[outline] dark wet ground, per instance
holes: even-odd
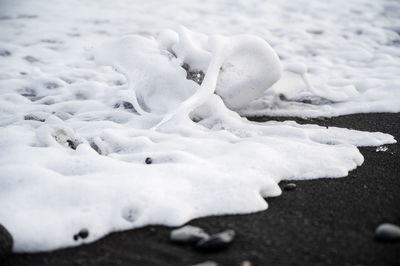
[[[212,234],[230,228],[236,230],[236,239],[228,249],[214,253],[203,253],[187,246],[173,245],[168,239],[170,228],[154,226],[112,234],[92,244],[48,253],[28,254],[12,254],[0,265],[60,265],[189,265],[211,260],[215,261],[222,265],[239,265],[244,261],[249,261],[255,265],[400,265],[400,243],[381,243],[374,240],[374,230],[380,223],[389,222],[400,225],[400,144],[387,145],[387,152],[377,152],[375,147],[359,148],[366,159],[363,165],[350,173],[347,178],[303,181],[296,181],[297,189],[290,191],[284,191],[282,196],[276,198],[268,199],[269,209],[263,212],[247,215],[208,217],[189,222],[189,224],[200,226]],[[400,114],[358,114],[327,119],[295,119],[300,123],[315,123],[326,126],[335,126],[370,131],[378,131],[391,134],[400,141]],[[285,120],[289,118],[261,118],[256,120],[260,121],[273,120]]]

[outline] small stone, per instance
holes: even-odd
[[[289,184],[285,184],[283,188],[285,191],[289,191],[294,190],[296,189],[297,185],[293,183],[287,183]]]
[[[324,31],[322,30],[307,30],[307,32],[308,32],[315,35],[320,35],[324,33]]]
[[[24,59],[29,62],[32,63],[34,63],[40,61],[36,58],[32,56],[26,56],[22,59]]]
[[[252,266],[252,263],[248,260],[244,260],[246,261],[242,261],[240,265],[241,266]]]
[[[171,231],[170,235],[170,239],[172,242],[188,244],[195,244],[200,241],[209,238],[209,235],[202,229],[198,227],[188,225]]]
[[[196,244],[196,248],[203,250],[210,251],[215,251],[223,249],[229,246],[233,240],[235,236],[235,231],[230,229],[231,230],[227,230],[220,233],[215,234],[208,238],[201,240]]]
[[[45,120],[46,119],[42,119],[31,115],[25,115],[24,118],[24,120],[33,120],[41,122],[44,122]]]
[[[111,149],[107,143],[102,139],[98,137],[94,137],[93,139],[89,140],[89,143],[92,148],[100,155],[107,155],[110,153]]]
[[[396,225],[388,223],[385,223],[378,226],[375,232],[375,238],[380,241],[400,241],[400,227]]]
[[[102,155],[102,151],[100,147],[93,141],[92,141],[89,143],[92,148],[100,155]]]
[[[89,235],[89,231],[86,229],[81,229],[78,233],[73,236],[73,238],[76,242],[79,238],[83,239],[86,239]]]
[[[52,135],[57,142],[63,146],[66,147],[70,148],[74,150],[83,142],[71,129],[67,128],[56,128],[52,134]],[[59,120],[60,120],[58,117],[52,116],[48,118],[55,118]],[[48,120],[47,118],[46,121]]]
[[[126,110],[127,110],[133,113],[137,113],[137,112],[134,107],[132,103],[124,101],[120,101],[116,103],[115,102],[114,108],[116,108],[116,109],[121,107],[121,106]]]
[[[29,113],[24,116],[24,120],[32,120],[36,121],[43,122],[50,116],[50,114],[45,112],[38,111],[36,112]]]
[[[153,160],[152,162],[152,158],[148,157],[145,159],[145,163],[148,164],[152,164]]]
[[[71,140],[68,139],[67,142],[68,145],[71,149],[76,150],[77,146],[77,144]]]
[[[186,79],[191,80],[192,80],[200,85],[201,85],[205,75],[203,71],[202,70],[192,69],[191,68],[187,63],[183,63],[181,67],[186,70],[187,74]]]
[[[79,236],[83,239],[87,238],[89,234],[89,231],[87,229],[84,229],[80,230],[78,234],[79,234]]]
[[[216,262],[212,261],[206,261],[204,262],[192,265],[190,266],[216,266],[220,265]]]
[[[134,109],[133,105],[129,102],[123,101],[122,103],[124,108],[127,109]]]
[[[376,152],[386,152],[388,149],[388,147],[384,146],[380,146],[376,148]]]
[[[7,229],[0,224],[0,261],[12,252],[13,240],[12,236],[11,235],[7,230]]]
[[[279,99],[282,101],[287,101],[288,100],[286,96],[283,94],[279,94]]]
[[[8,50],[0,49],[0,56],[6,57],[11,55],[11,54]]]
[[[310,99],[301,99],[300,102],[307,104],[312,104],[312,100]],[[302,117],[302,119],[307,120],[309,119],[306,117]]]

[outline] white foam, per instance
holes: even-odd
[[[315,2],[294,1],[290,4],[264,3],[228,5],[205,1],[194,6],[184,1],[173,1],[161,7],[158,1],[127,5],[122,1],[100,1],[89,1],[4,1],[1,11],[0,48],[9,52],[0,62],[0,222],[14,235],[14,252],[51,250],[91,242],[111,232],[153,224],[177,226],[199,216],[246,213],[265,210],[268,206],[263,197],[280,195],[278,181],[342,176],[363,163],[363,157],[355,146],[381,145],[396,142],[389,134],[284,122],[252,123],[240,117],[236,111],[242,114],[325,115],[374,111],[399,111],[398,51],[387,43],[396,37],[393,33],[396,17],[383,4],[352,1],[337,1],[343,8],[326,8]],[[187,79],[182,62],[206,73],[202,85]],[[73,236],[84,228],[90,230],[87,239],[74,240]],[[359,36],[356,28],[349,27],[348,21],[356,21],[361,28],[369,29]],[[321,105],[298,102],[310,98]],[[284,66],[282,71],[279,60],[271,46],[276,50]],[[156,33],[166,26],[175,29]],[[146,157],[152,157],[152,164],[145,164]],[[141,31],[142,35],[120,37]],[[205,16],[201,24],[197,18],[201,13]],[[194,31],[176,25],[184,23]],[[313,15],[313,20],[308,20],[303,14]],[[283,94],[287,100],[279,100],[278,94]],[[377,24],[374,28],[369,27],[372,20]],[[343,18],[338,26],[337,16]],[[387,14],[384,19],[379,12]]]

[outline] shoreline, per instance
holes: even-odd
[[[300,181],[289,181],[297,185],[296,190],[283,192],[279,197],[266,199],[270,207],[265,211],[251,214],[207,217],[193,220],[187,224],[199,226],[212,233],[220,232],[229,228],[236,230],[237,237],[228,249],[214,253],[200,252],[189,246],[181,246],[171,243],[168,238],[171,228],[160,226],[148,226],[143,228],[113,233],[93,243],[74,248],[63,249],[51,252],[28,254],[10,254],[1,265],[190,265],[211,260],[223,265],[239,265],[244,261],[249,261],[254,265],[400,265],[400,243],[383,243],[374,241],[374,231],[379,224],[386,222],[400,224],[400,136],[400,113],[367,113],[325,118],[261,117],[248,119],[252,121],[264,121],[273,120],[277,121],[292,120],[302,124],[318,124],[322,126],[333,126],[373,132],[378,131],[393,135],[399,143],[387,145],[387,152],[376,152],[376,147],[358,147],[365,159],[363,164],[343,178],[328,178]],[[282,181],[280,187],[288,182]]]

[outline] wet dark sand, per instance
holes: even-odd
[[[400,144],[388,145],[388,152],[376,152],[374,147],[359,148],[366,159],[363,165],[350,173],[348,177],[337,179],[325,179],[305,181],[296,181],[297,190],[284,192],[282,196],[268,200],[269,209],[263,212],[247,215],[208,217],[189,222],[189,224],[200,226],[212,233],[231,228],[237,231],[237,237],[228,249],[215,253],[202,253],[190,247],[174,245],[168,239],[170,228],[154,226],[112,234],[94,243],[76,248],[66,249],[48,253],[28,254],[12,254],[0,265],[56,265],[189,265],[212,260],[224,265],[239,265],[243,261],[248,260],[254,265],[400,265],[400,243],[381,243],[374,240],[374,230],[380,223],[391,222],[400,225]],[[400,141],[400,114],[386,114],[361,114],[338,117],[324,120],[316,119],[311,120],[295,119],[300,123],[316,123],[322,125],[344,127],[369,131],[378,131],[391,134]],[[274,119],[283,120],[288,118],[263,118],[262,121]]]

